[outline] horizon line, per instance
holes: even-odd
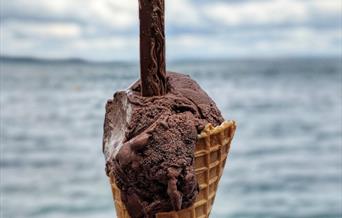
[[[340,59],[342,55],[301,55],[277,56],[271,57],[267,56],[263,57],[249,56],[251,57],[220,57],[222,58],[214,57],[187,57],[180,59],[172,59],[167,62],[173,63],[186,62],[196,62],[203,61],[207,62],[216,61],[237,61],[242,60],[246,61],[261,60],[278,60],[309,59]],[[29,62],[41,62],[52,63],[50,62],[59,63],[63,63],[68,62],[72,63],[107,64],[117,63],[132,64],[139,64],[139,60],[114,60],[116,59],[110,60],[94,60],[83,58],[76,57],[54,58],[46,58],[31,56],[18,56],[4,55],[0,55],[0,61],[6,61]]]

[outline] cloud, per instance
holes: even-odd
[[[81,28],[77,25],[72,23],[42,23],[28,22],[24,23],[15,21],[6,22],[2,25],[3,33],[7,35],[11,35],[12,37],[16,36],[20,38],[31,38],[42,39],[46,38],[57,39],[57,38],[64,39],[76,38],[80,36],[81,32]]]
[[[342,2],[340,1],[331,0],[327,1],[316,0],[312,0],[312,1],[305,2],[309,5],[309,8],[314,9],[312,10],[316,11],[326,14],[324,13],[335,14],[340,14],[341,12]]]
[[[314,26],[318,23],[322,23],[329,26],[331,22],[335,24],[335,27],[339,25],[338,21],[342,12],[342,6],[340,0],[321,1],[323,0],[313,0],[307,1],[301,0],[274,0],[272,1],[244,1],[238,4],[228,4],[225,2],[216,2],[202,5],[202,10],[209,20],[210,19],[216,23],[222,23],[226,26],[246,26],[250,27],[267,26],[271,27],[278,26],[294,26],[303,25]]]
[[[80,27],[73,24],[53,23],[42,23],[36,24],[32,23],[23,25],[21,22],[11,22],[1,26],[1,40],[0,53],[12,56],[30,56],[53,59],[54,58],[69,58],[76,57],[95,60],[111,60],[115,59],[120,60],[131,59],[134,52],[138,53],[138,37],[134,36],[130,37],[117,35],[113,36],[104,36],[88,37],[82,33]]]
[[[269,24],[289,22],[302,22],[308,19],[308,10],[302,2],[296,1],[276,0],[278,1],[251,2],[246,2],[241,4],[229,5],[222,2],[221,3],[207,4],[205,6],[205,13],[208,17],[213,19],[218,22],[224,22],[225,24],[234,26],[244,24]]]
[[[56,1],[44,0],[12,0],[10,1],[2,0],[1,15],[3,21],[11,20],[30,21],[38,21],[45,22],[43,21],[62,22],[73,22],[91,25],[97,25],[101,27],[122,28],[126,28],[135,25],[138,19],[137,14],[137,9],[138,5],[137,1],[128,1],[123,4],[120,2],[112,0],[60,0]]]
[[[341,30],[334,30],[326,31],[325,34],[320,34],[320,30],[315,30],[308,28],[296,28],[294,29],[274,30],[269,32],[259,31],[242,32],[237,32],[233,34],[211,35],[210,40],[205,36],[196,35],[190,34],[172,38],[168,44],[167,52],[169,57],[176,59],[179,53],[188,58],[192,57],[194,53],[199,54],[197,57],[203,58],[220,57],[238,58],[245,57],[255,57],[256,53],[260,57],[299,56],[336,55],[340,54],[340,47],[335,45],[337,40],[341,46]]]
[[[231,1],[217,0],[171,0],[166,2],[167,55],[169,59],[174,59],[204,57],[213,58],[217,57],[252,56],[256,54],[260,56],[315,55],[339,55],[341,43],[341,22],[342,4],[340,0],[238,0]],[[122,59],[137,60],[139,56],[138,23],[138,0],[129,1],[107,0],[29,0],[0,0],[1,45],[0,50],[1,55],[46,57],[51,58],[78,57],[97,60]]]
[[[173,25],[178,26],[197,26],[201,25],[201,15],[197,5],[188,0],[173,0],[171,1],[166,1],[166,10],[167,22],[168,22]]]

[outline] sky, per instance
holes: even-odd
[[[342,36],[342,0],[165,0],[166,8],[166,50],[167,58],[173,60],[204,58],[216,59],[233,58],[274,57],[341,56]],[[1,25],[0,52],[1,56],[19,56],[45,58],[51,59],[78,58],[97,61],[120,60],[139,60],[139,37],[138,0],[0,0],[0,21]]]

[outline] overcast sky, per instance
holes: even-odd
[[[335,56],[341,54],[342,31],[341,22],[342,5],[341,0],[166,0],[166,15],[167,55],[168,59],[198,58],[229,58],[252,57],[305,56]],[[1,0],[1,55],[20,56],[29,56],[45,58],[67,58],[72,57],[96,60],[137,60],[139,56],[138,21],[138,0]]]

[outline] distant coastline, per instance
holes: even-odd
[[[172,60],[168,60],[169,64],[190,63],[197,63],[204,62],[202,63],[215,62],[227,62],[246,61],[250,62],[259,61],[292,61],[301,60],[299,61],[306,60],[308,61],[313,60],[321,60],[340,61],[341,56],[301,56],[281,57],[275,56],[277,57],[239,57],[233,58],[229,57],[225,58],[188,58]],[[69,63],[76,64],[96,64],[94,65],[103,64],[112,64],[127,65],[138,64],[140,60],[111,60],[105,61],[95,60],[91,60],[79,58],[55,58],[57,59],[49,58],[32,57],[24,56],[10,56],[0,55],[0,62],[26,63],[30,63],[63,64]]]
[[[5,61],[14,61],[19,62],[17,61],[28,62],[79,62],[81,63],[88,62],[88,61],[78,58],[74,58],[56,59],[39,58],[33,57],[22,57],[4,56],[0,56],[0,60]]]
[[[87,60],[79,58],[71,58],[51,59],[45,58],[31,57],[21,56],[23,57],[7,56],[0,56],[0,61],[15,62],[41,62],[54,63],[58,62],[65,63],[67,62],[72,63],[92,63],[92,61]]]

